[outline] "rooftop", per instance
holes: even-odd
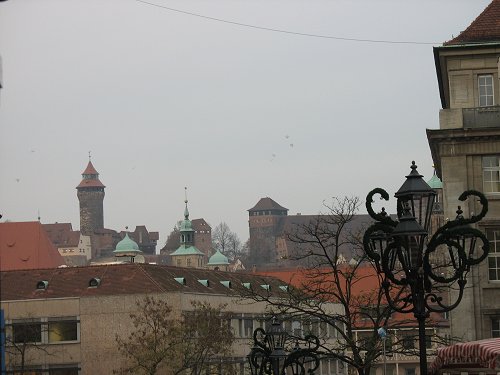
[[[469,26],[466,30],[462,31],[458,36],[449,41],[444,43],[445,46],[469,44],[482,43],[487,43],[495,41],[500,42],[500,0],[493,0],[473,22]]]
[[[261,198],[256,205],[252,208],[247,211],[251,212],[253,211],[270,210],[284,210],[288,211],[288,209],[283,207],[276,202],[272,199],[268,197],[264,197],[266,198]]]
[[[0,223],[0,253],[1,259],[0,270],[12,270],[42,268],[55,268],[66,263],[53,244],[39,221],[35,222],[12,222]]]
[[[151,293],[174,292],[235,295],[239,295],[248,290],[243,283],[259,291],[261,285],[270,285],[272,290],[280,291],[279,287],[283,282],[275,278],[251,274],[227,272],[210,270],[146,264],[128,263],[130,264],[101,265],[52,269],[44,269],[0,272],[0,276],[2,301],[29,299],[63,298],[110,295],[121,295]],[[35,288],[40,281],[48,281],[47,288],[42,290]],[[99,279],[97,287],[88,287],[91,279]],[[199,280],[209,280],[208,286],[202,284]]]

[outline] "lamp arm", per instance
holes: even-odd
[[[469,219],[461,218],[450,221],[438,229],[432,238],[450,229],[478,222],[483,219],[488,211],[488,201],[484,194],[478,191],[474,190],[467,190],[462,193],[458,198],[460,201],[464,201],[468,198],[472,196],[479,198],[479,202],[482,206],[479,215],[472,215]]]
[[[471,196],[474,196],[478,198],[480,203],[482,207],[481,212],[477,215],[472,215],[471,218],[462,220],[460,224],[470,224],[475,223],[483,219],[488,211],[488,201],[484,194],[478,191],[474,190],[467,190],[462,193],[458,198],[460,201],[464,201]]]
[[[490,249],[490,243],[485,234],[481,231],[475,228],[467,226],[463,227],[459,227],[452,230],[449,232],[456,233],[456,235],[473,237],[476,239],[480,239],[483,245],[479,248],[483,251],[478,257],[473,257],[473,254],[465,254],[465,248],[464,251],[464,262],[470,266],[478,264],[482,262],[488,256]],[[474,250],[478,247],[476,246],[473,250]]]
[[[411,301],[404,300],[408,298],[406,296],[403,300],[399,298],[403,292],[403,288],[400,288],[396,296],[392,296],[390,292],[390,281],[385,280],[382,284],[387,302],[390,308],[395,311],[401,313],[410,313],[414,311],[414,307]],[[404,304],[402,306],[398,306],[396,301],[400,301]]]
[[[373,198],[376,194],[380,195],[381,199],[388,201],[389,199],[389,195],[384,189],[380,188],[376,188],[368,193],[365,204],[368,213],[374,220],[390,225],[394,227],[397,225],[397,222],[392,220],[389,215],[378,214],[374,211],[372,207],[372,203],[374,202]]]
[[[433,280],[439,283],[445,284],[453,282],[461,278],[466,270],[466,256],[465,251],[461,245],[453,238],[452,239],[449,232],[445,232],[438,236],[433,236],[433,237],[425,251],[423,262],[424,273],[430,277]],[[457,259],[451,260],[453,265],[454,273],[451,277],[447,277],[435,274],[433,268],[430,258],[432,253],[436,251],[439,246],[446,245],[451,253],[450,257],[454,256],[452,250],[453,248],[457,249],[458,256],[462,260],[461,262]],[[446,264],[442,266],[451,266]]]
[[[427,311],[441,313],[450,311],[456,308],[460,303],[462,299],[466,282],[465,278],[458,280],[459,289],[459,293],[454,303],[450,305],[443,304],[443,297],[439,296],[435,293],[427,293],[425,300],[425,304]]]

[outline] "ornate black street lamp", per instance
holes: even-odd
[[[462,298],[468,272],[471,266],[479,263],[487,257],[489,250],[489,242],[484,234],[469,225],[479,221],[484,217],[488,209],[488,202],[483,194],[473,190],[466,191],[457,199],[464,201],[470,197],[477,197],[482,208],[480,213],[465,220],[459,205],[456,219],[448,222],[437,230],[430,240],[427,239],[436,192],[425,182],[416,170],[417,166],[412,162],[411,171],[405,182],[395,195],[397,199],[397,221],[388,216],[383,208],[381,213],[376,214],[372,208],[373,196],[378,195],[387,201],[390,197],[385,190],[378,188],[373,190],[367,195],[366,207],[369,214],[376,222],[365,233],[363,241],[366,253],[374,262],[378,271],[384,275],[383,287],[387,301],[391,308],[400,313],[413,313],[418,322],[419,334],[420,375],[427,375],[425,321],[431,312],[441,313],[449,311],[457,307]],[[443,299],[441,292],[451,287],[456,284],[458,292],[454,301]],[[479,239],[481,246],[476,246]]]
[[[281,321],[273,317],[271,327],[267,332],[262,328],[258,328],[254,331],[253,336],[254,345],[250,353],[247,357],[250,365],[252,375],[283,375],[288,372],[294,375],[305,375],[306,373],[314,375],[314,371],[318,368],[320,363],[317,350],[319,347],[319,339],[313,335],[308,335],[304,337],[305,347],[299,346],[298,339],[295,339],[295,346],[289,354],[285,350],[285,345],[292,339],[282,327]]]

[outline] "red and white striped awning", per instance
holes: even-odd
[[[482,340],[463,343],[459,343],[446,347],[438,348],[436,357],[429,370],[434,373],[443,368],[458,367],[472,367],[496,370],[500,370],[500,338]]]

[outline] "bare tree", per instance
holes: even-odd
[[[41,345],[43,330],[43,328],[39,319],[29,319],[18,324],[13,324],[11,327],[11,334],[6,336],[6,352],[9,356],[10,366],[14,368],[21,373],[23,373],[29,363],[27,363],[27,356],[30,351],[35,350],[41,350],[46,352],[46,348]]]
[[[229,227],[225,222],[218,224],[212,232],[212,244],[213,248],[218,250],[232,260],[242,255],[242,250],[243,248],[240,240],[236,233],[232,232]]]
[[[228,321],[230,314],[224,311],[225,306],[212,307],[207,303],[192,303],[193,310],[177,315],[167,301],[151,297],[147,297],[137,303],[138,311],[130,315],[134,328],[133,332],[125,339],[117,334],[116,339],[119,350],[127,360],[127,364],[113,373],[120,374],[138,374],[153,375],[157,373],[175,375],[183,374],[196,375],[205,374],[224,366],[224,373],[231,374],[233,366],[227,360],[231,356],[234,337]]]
[[[214,307],[207,303],[192,302],[193,310],[185,313],[183,319],[183,346],[180,371],[186,370],[191,375],[211,374],[212,373],[218,374],[222,373],[230,375],[236,372],[234,365],[227,359],[232,356],[232,347],[234,340],[234,336],[230,324],[231,314],[225,311],[225,305],[221,305]]]
[[[320,350],[322,357],[339,360],[362,375],[368,375],[371,367],[382,354],[382,342],[378,333],[379,327],[388,330],[409,326],[413,321],[413,316],[393,316],[393,312],[386,302],[382,286],[383,278],[368,260],[363,250],[362,237],[366,225],[360,225],[358,214],[360,200],[356,197],[334,198],[332,205],[325,205],[328,211],[325,215],[320,215],[307,223],[298,225],[293,232],[288,234],[288,239],[296,246],[290,257],[308,266],[297,276],[300,280],[291,281],[297,287],[289,289],[286,297],[277,299],[261,293],[251,293],[250,297],[258,301],[266,301],[275,311],[283,314],[288,319],[301,319],[315,323],[319,327],[329,327],[330,337],[333,331],[338,340],[330,340],[326,337],[322,338]],[[403,339],[393,337],[391,344],[393,352],[417,354],[417,350],[401,344]],[[331,313],[332,302],[341,305],[340,311]]]
[[[114,373],[119,374],[138,374],[155,375],[160,369],[167,371],[165,362],[168,360],[168,367],[172,367],[172,361],[177,357],[179,349],[180,335],[180,326],[178,321],[173,317],[171,306],[165,301],[151,297],[147,297],[143,300],[137,302],[138,311],[129,315],[135,330],[125,339],[118,335],[116,337],[118,349],[127,360],[127,364],[119,370],[115,370]]]

